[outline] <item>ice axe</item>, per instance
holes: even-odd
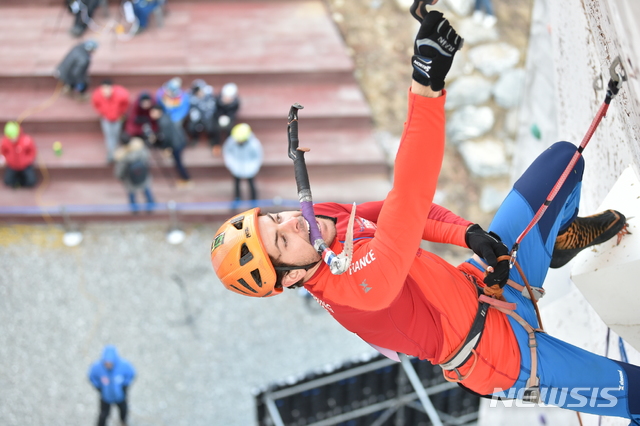
[[[293,160],[294,166],[295,178],[302,214],[309,225],[310,241],[314,248],[329,267],[332,274],[338,275],[347,271],[351,263],[353,251],[353,226],[356,208],[354,202],[349,221],[343,251],[339,254],[335,254],[327,245],[321,235],[314,211],[308,173],[304,156],[311,149],[299,147],[298,128],[298,111],[305,107],[295,102],[290,109],[288,117],[288,156]]]

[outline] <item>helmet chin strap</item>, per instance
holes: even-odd
[[[304,155],[309,149],[299,147],[298,130],[298,111],[304,107],[296,103],[291,106],[288,118],[288,142],[289,146],[288,155],[294,162],[295,177],[302,214],[309,224],[310,240],[315,249],[320,255],[322,259],[330,268],[331,274],[338,275],[347,271],[351,263],[353,251],[353,226],[356,208],[354,203],[351,213],[344,245],[343,252],[337,255],[331,250],[323,239],[314,213],[311,190]]]
[[[274,269],[278,271],[289,271],[294,270],[303,269],[307,271],[318,264],[321,260],[320,260],[313,263],[310,263],[306,265],[292,266],[274,266]]]

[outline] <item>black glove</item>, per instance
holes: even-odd
[[[425,15],[416,37],[412,62],[414,70],[412,79],[425,86],[431,86],[431,90],[438,91],[444,89],[444,80],[451,66],[455,53],[463,46],[463,40],[450,25],[441,12],[431,11]],[[426,11],[426,6],[422,6],[421,11]]]
[[[478,224],[473,224],[468,229],[465,235],[465,241],[469,248],[471,248],[475,254],[484,259],[487,264],[493,268],[493,272],[489,272],[484,279],[484,283],[490,286],[497,284],[502,288],[506,284],[509,277],[509,261],[505,260],[498,262],[497,258],[505,255],[509,255],[509,251],[507,247],[501,240],[499,236],[493,232],[486,233]]]

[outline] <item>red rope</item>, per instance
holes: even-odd
[[[582,152],[590,140],[602,119],[605,116],[609,106],[608,97],[603,103],[583,139],[578,149],[574,154],[568,165],[556,183],[547,197],[546,200],[539,209],[529,224],[525,229],[518,237],[514,243],[514,247],[517,247],[526,235],[538,222],[544,214],[552,200],[553,200],[559,191],[581,155]]]

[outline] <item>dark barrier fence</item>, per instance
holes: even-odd
[[[380,355],[371,355],[358,360],[353,360],[308,373],[299,377],[292,377],[254,391],[259,426],[326,426],[331,425],[354,426],[394,426],[398,425],[429,426],[438,422],[445,425],[468,425],[476,423],[479,409],[479,397],[466,392],[455,384],[445,381],[440,367],[417,359],[410,360],[440,419],[432,421],[424,409],[401,364]]]

